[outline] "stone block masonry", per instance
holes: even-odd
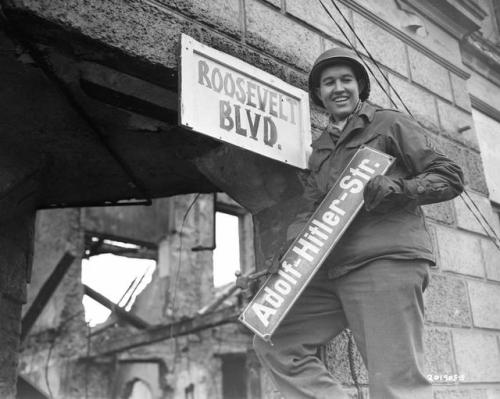
[[[434,96],[428,92],[412,84],[408,81],[391,74],[389,77],[389,81],[411,112],[416,117],[421,117],[427,120],[434,125],[438,125],[439,123]],[[403,104],[400,101],[395,94],[393,90],[391,90],[391,96],[396,103],[399,110],[404,110]]]
[[[477,281],[468,281],[468,288],[470,299],[473,322],[474,327],[486,328],[500,330],[500,284],[494,284]]]
[[[254,0],[247,2],[246,15],[246,42],[251,45],[287,63],[305,71],[309,71],[316,57],[320,55],[322,49],[321,44],[321,40],[319,35],[297,24],[279,12]]]
[[[429,286],[424,294],[425,312],[427,322],[437,323],[441,325],[470,327],[472,323],[472,318],[468,301],[466,284],[461,278],[457,278],[453,276],[436,274],[432,273]]]
[[[434,397],[436,399],[489,399],[486,389],[475,389],[469,390],[471,389],[449,388],[444,388],[440,387],[435,390]]]
[[[500,261],[499,250],[495,244],[489,239],[485,239],[481,240],[481,247],[483,256],[483,260],[485,263],[486,271],[486,275],[487,279],[496,281],[500,282]]]
[[[240,17],[241,13],[239,1],[231,0],[201,0],[158,0],[159,2],[192,18],[217,30],[236,38],[240,38],[242,34],[242,27],[240,23]]]
[[[353,18],[356,32],[375,59],[399,74],[408,77],[408,72],[407,59],[405,49],[405,44],[387,31],[355,12]],[[362,53],[367,53],[358,42],[357,46]]]
[[[441,203],[425,205],[422,208],[426,217],[428,217],[445,224],[450,225],[454,224],[455,220],[454,211],[452,203],[448,202],[443,202]]]
[[[468,330],[453,330],[452,335],[458,374],[463,375],[465,383],[479,383],[498,382],[500,379],[500,356],[498,342],[498,338],[496,334],[482,331]]]
[[[448,103],[439,99],[437,100],[438,107],[440,126],[444,134],[452,139],[461,143],[469,147],[478,150],[479,146],[471,114],[459,109]]]
[[[437,95],[443,97],[449,101],[452,101],[452,92],[450,79],[448,75],[448,71],[442,66],[417,50],[410,47],[408,49],[409,62],[411,71],[411,77],[414,82],[423,86]]]
[[[332,375],[340,381],[347,384],[353,384],[352,375],[351,377],[349,360],[347,356],[349,338],[345,331],[335,338],[327,345],[325,353],[326,361],[329,370]],[[362,385],[368,383],[368,373],[359,352],[356,347],[354,360],[355,364],[355,369],[359,371],[359,381]]]
[[[450,332],[444,329],[432,328],[427,328],[424,336],[425,354],[425,371],[426,375],[455,375],[455,371],[451,338]]]
[[[97,41],[101,41],[111,48],[116,48],[153,63],[162,65],[168,68],[177,68],[177,48],[180,32],[196,36],[196,27],[189,21],[163,9],[144,2],[125,2],[118,0],[112,0],[104,2],[94,2],[84,3],[72,0],[64,2],[45,0],[37,2],[30,2],[30,7],[32,11],[50,21],[56,21],[72,31],[76,31]]]
[[[380,107],[385,108],[394,108],[393,103],[391,102],[389,85],[384,77],[389,77],[388,76],[388,73],[383,66],[381,69],[385,75],[383,77],[382,73],[378,69],[371,61],[365,60],[375,77],[370,77],[372,81],[369,99],[372,103]],[[379,84],[374,82],[377,80],[381,83]],[[372,80],[376,79],[375,81]]]
[[[310,25],[312,28],[320,30],[330,37],[338,41],[347,45],[347,42],[344,36],[330,17],[324,10],[319,1],[287,0],[286,3],[286,12],[292,16]],[[353,35],[342,17],[333,6],[328,7],[328,2],[325,2],[325,4],[336,21],[340,25],[351,41],[353,40]],[[351,13],[349,9],[338,2],[338,5],[343,15],[349,20]]]
[[[471,110],[471,105],[470,96],[468,93],[467,85],[467,81],[453,73],[450,73],[452,89],[454,101],[455,105],[463,109],[468,112],[472,111]]]
[[[464,154],[465,154],[466,166],[464,171],[466,184],[471,188],[476,191],[485,195],[489,195],[489,192],[486,180],[485,175],[483,164],[480,153],[477,151],[469,149],[465,149]]]
[[[467,206],[466,203],[468,204],[476,211],[468,197],[464,196],[461,198],[457,198],[453,200],[455,208],[457,221],[457,226],[462,229],[474,232],[479,234],[486,235],[486,231],[478,221],[474,215]],[[497,235],[500,234],[499,219],[492,209],[489,200],[483,196],[470,192],[469,195],[484,216],[486,220],[495,231]]]
[[[485,277],[485,272],[482,260],[480,243],[479,238],[473,234],[458,231],[454,229],[440,226],[436,226],[436,232],[439,249],[439,267],[443,270],[472,276]]]

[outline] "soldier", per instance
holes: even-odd
[[[273,336],[272,345],[256,337],[253,343],[258,357],[285,398],[345,399],[349,398],[338,382],[334,380],[316,354],[318,347],[327,343],[347,327],[351,330],[368,371],[370,399],[432,399],[432,388],[424,373],[423,337],[424,325],[423,292],[428,284],[429,266],[436,265],[431,240],[420,205],[449,200],[460,194],[463,189],[463,173],[458,165],[427,146],[423,129],[413,120],[401,112],[377,108],[366,102],[370,92],[369,76],[360,59],[351,50],[336,48],[324,52],[316,61],[309,75],[309,91],[314,103],[326,109],[330,115],[329,125],[314,143],[308,171],[301,179],[308,208],[288,227],[287,240],[293,240],[338,178],[344,168],[361,145],[366,145],[396,157],[388,174],[375,176],[366,185],[364,192],[365,205],[294,305]]]

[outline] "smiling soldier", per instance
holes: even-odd
[[[351,50],[336,48],[325,52],[316,61],[309,75],[309,90],[314,103],[326,109],[330,115],[330,121],[322,135],[312,144],[313,150],[309,163],[309,171],[301,178],[307,207],[288,228],[288,239],[293,240],[333,185],[360,146],[366,145],[395,157],[395,163],[386,176],[376,175],[366,185],[364,192],[365,205],[294,305],[273,336],[272,345],[256,336],[254,346],[260,360],[285,398],[346,399],[347,395],[338,382],[334,380],[316,354],[318,347],[327,343],[347,327],[351,329],[369,374],[370,399],[432,399],[432,389],[424,374],[423,351],[424,309],[422,295],[428,283],[430,265],[435,264],[431,241],[420,206],[452,199],[463,190],[463,174],[458,165],[427,146],[423,130],[417,123],[404,114],[397,111],[376,108],[366,102],[370,92],[369,76],[360,59]]]

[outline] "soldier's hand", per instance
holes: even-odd
[[[291,245],[293,241],[293,239],[287,241],[283,244],[280,247],[274,254],[270,262],[270,267],[269,265],[268,270],[269,274],[275,274],[279,271],[281,261],[285,253]]]

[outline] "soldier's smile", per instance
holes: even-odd
[[[344,119],[352,113],[356,107],[359,97],[359,85],[355,75],[351,67],[347,65],[340,64],[327,67],[322,71],[320,79],[320,85],[317,91],[317,95],[322,101],[325,107],[336,121]]]

